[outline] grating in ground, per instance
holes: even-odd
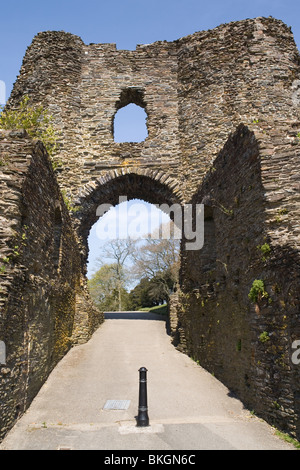
[[[107,400],[103,408],[103,410],[126,410],[129,408],[130,404],[130,400]]]

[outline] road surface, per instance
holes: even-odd
[[[163,317],[148,313],[106,314],[106,321],[94,334],[88,343],[72,348],[56,367],[28,410],[2,442],[0,450],[55,450],[60,449],[83,450],[242,450],[293,450],[294,448],[277,437],[271,427],[245,409],[240,401],[232,397],[227,388],[191,359],[174,348],[167,334]],[[139,372],[140,367],[147,367],[148,411],[150,426],[143,428],[137,427]],[[110,409],[118,406],[124,409]]]

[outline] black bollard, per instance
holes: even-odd
[[[137,426],[140,427],[144,427],[149,426],[148,408],[147,401],[147,368],[143,367],[139,369],[140,376],[139,383],[139,402],[137,422]]]

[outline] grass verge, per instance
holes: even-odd
[[[277,430],[275,431],[275,435],[276,435],[283,440],[288,443],[292,444],[296,449],[300,450],[300,442],[294,438],[293,439],[290,435]]]
[[[167,304],[163,304],[165,305],[161,305],[147,308],[147,307],[139,309],[140,311],[144,311],[156,313],[162,315],[167,315],[167,308],[168,310]]]

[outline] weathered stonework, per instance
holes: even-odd
[[[300,367],[292,362],[293,342],[300,337],[300,273],[299,234],[300,206],[297,202],[299,198],[300,177],[291,174],[289,167],[284,165],[284,154],[270,153],[265,137],[259,139],[242,124],[229,139],[194,197],[194,202],[205,204],[205,244],[201,251],[183,253],[181,272],[181,286],[177,296],[181,301],[176,307],[179,323],[172,333],[176,344],[221,380],[244,401],[247,406],[276,426],[289,431],[299,437],[299,401]],[[267,296],[252,303],[248,296],[254,280],[263,280]],[[298,153],[294,151],[288,155],[297,166]],[[262,250],[262,246],[268,246],[267,254]]]
[[[232,389],[252,409],[278,427],[300,438],[299,419],[299,367],[291,362],[293,340],[300,339],[299,316],[300,181],[299,177],[300,131],[300,79],[299,54],[289,28],[280,21],[270,18],[258,18],[223,25],[210,31],[199,32],[171,43],[163,42],[137,47],[136,51],[120,51],[112,44],[84,44],[79,37],[63,32],[45,32],[37,35],[26,53],[20,73],[7,106],[13,109],[27,93],[32,104],[42,104],[50,110],[60,137],[60,149],[56,157],[56,180],[40,144],[34,144],[21,135],[3,134],[0,141],[4,164],[1,168],[3,185],[0,207],[4,230],[1,240],[1,256],[11,258],[16,237],[22,239],[25,225],[29,227],[30,240],[17,262],[14,258],[7,271],[0,274],[1,298],[0,339],[19,345],[25,334],[25,347],[16,347],[12,364],[19,364],[32,348],[32,340],[28,342],[28,317],[35,323],[47,318],[48,323],[41,321],[42,338],[34,343],[35,365],[31,374],[26,367],[21,379],[16,373],[16,391],[10,399],[7,389],[15,366],[7,366],[1,376],[6,398],[2,429],[8,429],[17,415],[16,397],[26,397],[18,410],[23,411],[51,368],[71,344],[86,340],[99,324],[98,314],[90,304],[85,286],[88,234],[96,218],[96,207],[102,203],[117,204],[119,196],[144,199],[152,203],[203,203],[205,207],[205,245],[200,252],[182,252],[181,278],[179,288],[171,302],[169,328],[177,347],[191,355]],[[144,107],[147,114],[148,137],[141,143],[115,143],[113,135],[114,117],[118,109],[130,103]],[[268,296],[252,304],[248,295],[255,279],[263,280]],[[64,190],[76,209],[68,215],[58,188]],[[62,229],[65,253],[58,256],[56,248]],[[260,246],[269,245],[270,252],[264,257]],[[24,201],[28,208],[24,222],[21,215]],[[23,318],[15,332],[14,316]],[[2,313],[14,308],[16,313],[8,316]],[[62,262],[63,266],[57,277],[57,265]],[[25,292],[15,297],[16,288]],[[49,289],[53,280],[52,298]],[[57,200],[61,211],[56,212]]]
[[[85,308],[77,312],[79,301],[85,294],[85,279],[82,272],[80,247],[47,154],[41,142],[34,142],[22,131],[0,131],[0,142],[1,158],[0,177],[1,181],[0,204],[1,229],[0,236],[0,336],[6,347],[6,364],[0,364],[0,404],[1,408],[0,423],[0,437],[4,434],[24,412],[56,364],[76,341],[73,334],[78,330],[83,331],[86,340],[103,320],[103,316],[93,307],[85,303]]]

